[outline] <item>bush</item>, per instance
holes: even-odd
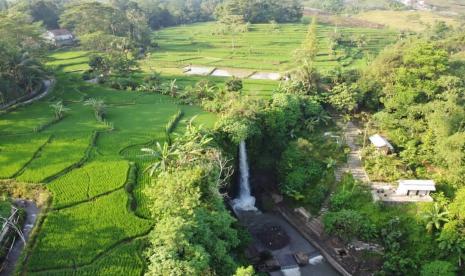
[[[138,86],[137,89],[139,91],[156,92],[160,92],[162,84],[161,74],[157,72],[156,72],[144,77],[143,82],[143,83]]]
[[[108,80],[108,85],[112,88],[120,90],[134,90],[138,87],[138,83],[132,78],[114,77],[116,78],[110,78],[110,80]]]
[[[241,79],[234,77],[232,77],[234,78],[226,82],[226,87],[227,91],[232,92],[240,92],[243,88],[243,83]]]
[[[325,231],[326,231],[330,234],[336,235],[345,241],[349,241],[355,238],[366,240],[371,240],[377,236],[376,227],[365,218],[358,212],[354,210],[348,210],[344,209],[336,212],[329,212],[325,215],[323,219]]]
[[[340,182],[339,187],[335,194],[331,198],[330,203],[330,207],[332,211],[338,211],[344,209],[357,209],[358,205],[368,202],[370,203],[372,202],[372,198],[370,193],[360,185],[360,182],[355,179],[351,174],[345,174]]]
[[[301,200],[305,198],[304,194],[307,188],[313,187],[320,182],[322,174],[324,176],[324,168],[323,163],[315,159],[312,152],[313,146],[310,142],[304,139],[298,139],[297,141],[291,142],[287,148],[283,153],[280,162],[278,171],[281,184],[280,189],[284,194],[297,200]]]
[[[427,264],[423,266],[421,272],[421,276],[435,276],[439,275],[444,276],[452,276],[456,275],[455,270],[456,272],[454,265],[449,262],[445,261],[441,261],[437,260],[439,261],[434,261]]]

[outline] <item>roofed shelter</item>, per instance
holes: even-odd
[[[52,44],[57,47],[73,45],[75,41],[75,37],[74,36],[69,30],[65,29],[57,29],[53,30],[50,30],[45,33],[45,38]]]
[[[401,196],[428,196],[432,191],[436,191],[435,184],[436,183],[432,180],[399,180],[398,182],[399,184],[395,194]]]
[[[386,154],[391,153],[389,152],[394,152],[394,148],[389,142],[387,139],[378,134],[376,134],[369,137],[370,142],[380,151]]]

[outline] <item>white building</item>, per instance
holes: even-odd
[[[374,135],[369,137],[370,142],[379,150],[387,154],[387,153],[392,152],[394,151],[394,147],[391,145],[387,139],[378,134],[376,134]]]
[[[47,40],[52,44],[57,47],[73,45],[75,41],[75,37],[74,36],[69,30],[65,29],[58,29],[54,30],[50,30],[46,32],[44,36],[46,40]]]
[[[418,196],[422,197],[425,196],[429,196],[429,193],[436,190],[435,186],[435,182],[432,180],[399,180],[398,183],[399,184],[397,190],[396,188],[395,194],[399,196]]]

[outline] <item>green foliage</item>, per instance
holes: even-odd
[[[408,257],[406,252],[401,249],[405,246],[405,239],[406,235],[399,218],[393,218],[384,227],[381,232],[381,238],[383,242],[385,249],[384,261],[382,271],[387,274],[399,275],[411,273],[416,267],[414,262],[409,255]]]
[[[232,92],[239,92],[242,90],[243,86],[242,80],[238,78],[234,77],[233,78],[233,79],[227,81],[226,83],[226,87],[227,91]]]
[[[167,150],[176,151],[176,155],[172,156],[169,162],[165,162],[164,167],[158,166],[153,170],[157,172],[153,186],[146,191],[152,199],[151,208],[153,218],[157,220],[157,224],[150,236],[151,245],[148,251],[150,264],[148,270],[148,275],[158,275],[172,273],[183,275],[211,275],[215,274],[224,275],[232,274],[236,268],[235,260],[229,255],[230,251],[239,245],[237,233],[232,227],[234,220],[224,207],[223,200],[218,190],[228,178],[231,172],[226,160],[221,157],[221,153],[211,145],[211,140],[197,128],[189,125],[187,131],[183,136],[178,137]]]
[[[404,176],[408,175],[404,170],[401,162],[395,154],[386,155],[382,153],[372,146],[368,146],[362,152],[364,167],[370,176],[372,181],[385,181],[390,182],[395,181]]]
[[[279,163],[280,188],[284,194],[298,200],[304,199],[304,193],[307,188],[314,186],[320,181],[323,174],[325,173],[323,164],[314,158],[313,153],[313,147],[311,143],[304,139],[300,138],[295,142],[291,142],[287,148],[283,153]]]
[[[362,204],[367,203],[371,203],[372,200],[371,195],[361,184],[360,182],[355,179],[352,175],[346,173],[343,177],[340,183],[337,191],[331,196],[330,203],[330,210],[335,211],[346,209],[352,209],[356,210],[360,208]]]
[[[57,1],[43,0],[39,0],[37,1],[17,1],[11,9],[17,11],[27,14],[32,18],[34,22],[40,22],[48,29],[58,29],[59,25],[58,23],[61,6]]]
[[[431,209],[427,211],[423,214],[423,219],[425,220],[426,226],[428,233],[432,233],[435,230],[440,230],[443,224],[449,221],[448,216],[449,212],[445,210],[441,210],[441,208],[436,202]]]
[[[149,31],[145,14],[134,1],[123,7],[116,7],[100,2],[78,2],[67,5],[60,17],[60,25],[72,30],[79,35],[83,37],[83,42],[89,49],[93,49],[89,46],[95,46],[100,45],[99,50],[111,48],[116,41],[125,44],[133,43],[142,47],[146,47],[150,44],[149,35]],[[126,38],[127,40],[121,39]]]
[[[421,270],[421,276],[435,276],[437,275],[452,276],[456,275],[456,270],[454,266],[454,265],[449,262],[445,261],[441,261],[437,260],[439,261],[434,261],[423,266]]]
[[[359,98],[359,94],[355,86],[353,85],[348,86],[345,82],[337,85],[333,87],[328,96],[328,102],[337,110],[343,113],[350,113],[356,110],[358,106]]]
[[[373,239],[377,235],[375,226],[369,222],[357,211],[351,210],[342,209],[341,211],[333,212],[329,212],[325,215],[323,220],[325,229],[328,233],[333,234],[345,240],[345,241],[349,241],[355,238],[366,240]]]
[[[239,267],[234,275],[235,276],[254,276],[255,274],[255,272],[252,266],[247,266],[249,267]]]
[[[281,2],[268,0],[264,1],[260,1],[254,0],[250,1],[240,0],[228,0],[221,4],[216,8],[215,15],[218,20],[222,20],[227,17],[236,16],[242,17],[245,22],[257,23],[261,23],[273,21],[280,22],[294,22],[299,20],[302,16],[302,6],[301,1],[297,0],[285,1]]]

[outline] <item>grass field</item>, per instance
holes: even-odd
[[[185,121],[197,116],[194,123],[212,127],[216,119],[215,115],[202,111],[199,107],[178,105],[174,99],[167,96],[139,92],[119,91],[85,83],[71,74],[60,74],[54,92],[45,99],[26,107],[19,108],[12,112],[0,115],[0,178],[14,178],[21,182],[43,183],[52,194],[52,205],[42,225],[25,267],[27,273],[43,275],[141,275],[145,266],[142,256],[142,239],[153,227],[143,189],[152,180],[143,172],[151,158],[143,157],[140,148],[149,146],[156,141],[163,143],[165,139],[165,124],[179,110],[183,110]],[[113,125],[113,130],[97,120],[91,107],[84,105],[84,99],[90,97],[102,99],[106,104],[106,120]],[[40,131],[35,130],[39,126],[53,120],[53,111],[49,105],[61,99],[70,110],[63,118]],[[64,68],[77,59],[82,61],[83,52],[68,52],[54,55]],[[128,182],[130,162],[141,170],[136,171],[138,176],[132,192],[125,187]],[[134,197],[136,205],[128,200]],[[182,131],[181,126],[186,124],[181,122],[178,131]]]
[[[458,22],[454,18],[450,17],[443,16],[436,13],[425,11],[370,11],[362,13],[355,16],[356,18],[385,25],[391,28],[399,30],[407,30],[419,32],[425,30],[429,25],[433,25],[437,21],[444,21],[447,25],[457,26]]]

